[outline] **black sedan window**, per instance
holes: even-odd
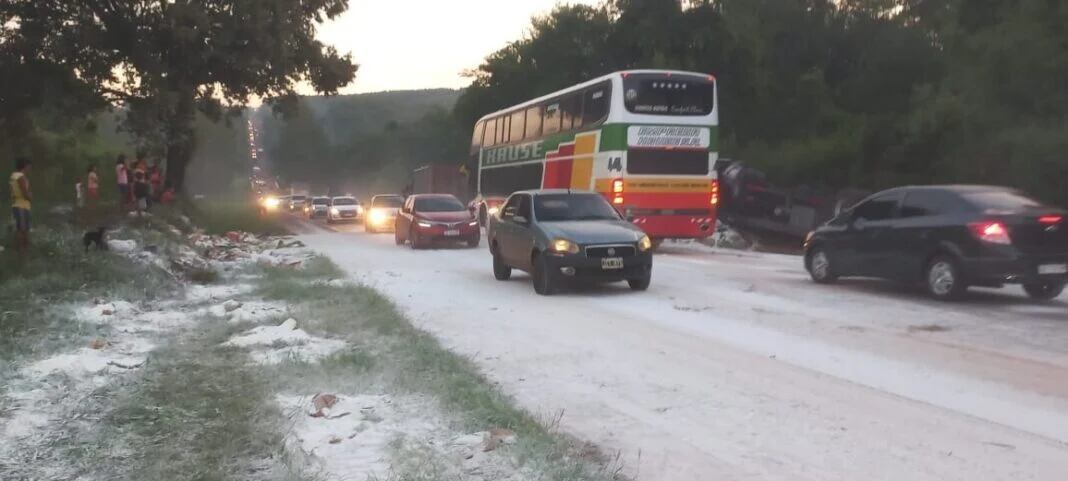
[[[455,198],[447,197],[430,197],[428,198],[419,198],[415,200],[414,205],[415,212],[444,212],[465,211],[466,207]]]
[[[539,221],[547,222],[585,220],[619,220],[620,216],[614,208],[601,196],[596,194],[549,194],[536,196],[534,203],[536,216]]]
[[[1039,202],[1012,191],[1006,191],[990,190],[992,191],[975,192],[963,193],[963,197],[970,203],[982,210],[1006,210],[1011,211],[1030,208],[1040,208],[1044,206]]]

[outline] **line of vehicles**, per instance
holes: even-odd
[[[447,240],[478,247],[484,226],[496,279],[508,279],[513,268],[531,273],[537,293],[552,294],[572,280],[627,281],[636,291],[649,288],[653,252],[663,239],[701,239],[714,234],[720,203],[718,160],[718,106],[716,78],[707,74],[660,70],[635,70],[614,73],[486,115],[474,125],[469,159],[463,171],[473,171],[474,197],[466,206],[454,193],[463,189],[454,166],[422,169],[417,193],[406,197],[391,195],[373,197],[368,212],[353,197],[303,199],[308,217],[325,217],[328,222],[365,221],[369,232],[393,231],[396,243],[422,249]],[[958,299],[968,287],[1019,283],[1035,299],[1053,299],[1062,293],[1068,278],[1068,231],[1064,211],[1046,206],[1010,189],[976,186],[903,187],[873,194],[810,233],[804,241],[804,266],[816,283],[828,283],[847,276],[881,277],[922,284],[937,299]]]

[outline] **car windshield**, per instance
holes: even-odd
[[[302,201],[306,200],[306,196],[294,196],[290,198],[292,199],[290,200],[297,201]]]
[[[465,211],[466,207],[454,197],[428,197],[426,198],[419,198],[415,200],[414,207],[416,212],[444,212]]]
[[[355,199],[351,198],[337,198],[333,200],[333,205],[338,206],[352,205],[356,205],[359,203]]]
[[[372,200],[372,207],[399,208],[403,205],[404,199],[399,196],[391,196],[387,197],[377,197]]]
[[[1024,196],[1016,192],[1004,190],[990,190],[992,191],[972,192],[964,193],[963,196],[967,201],[982,210],[1017,210],[1031,208],[1040,208],[1044,206],[1040,202]]]
[[[602,197],[596,194],[550,194],[536,196],[534,203],[536,218],[540,221],[550,222],[561,221],[596,220],[617,220],[621,218],[612,206]]]
[[[317,205],[325,205],[329,204],[329,199],[327,198],[315,198],[312,200],[312,204]]]

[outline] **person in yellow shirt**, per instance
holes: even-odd
[[[15,250],[23,254],[27,253],[30,244],[29,235],[31,224],[31,204],[32,196],[29,181],[27,175],[30,169],[31,162],[25,158],[18,158],[15,163],[16,167],[9,180],[15,229]]]

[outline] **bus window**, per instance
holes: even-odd
[[[541,130],[542,114],[540,105],[526,109],[526,139],[534,139],[541,136]]]
[[[524,121],[525,115],[525,111],[520,111],[512,114],[510,118],[510,141],[517,142],[524,139],[525,127]]]
[[[624,96],[626,108],[632,113],[643,114],[687,116],[701,116],[711,114],[715,105],[715,85],[713,79],[688,75],[632,74],[624,78]]]
[[[517,191],[540,188],[543,172],[543,164],[539,162],[504,167],[484,168],[480,170],[480,189],[483,195],[509,195]]]
[[[561,118],[561,131],[567,131],[581,127],[582,123],[582,93],[573,93],[567,95],[562,99],[560,104]]]
[[[604,120],[608,113],[608,109],[611,84],[606,82],[591,88],[585,92],[583,119],[583,125],[587,126],[597,124]]]
[[[501,144],[508,143],[509,139],[509,130],[508,123],[509,117],[504,116],[499,118],[498,119],[498,143]]]
[[[553,103],[546,106],[545,110],[543,128],[543,135],[551,135],[560,132],[560,103]]]
[[[485,132],[483,139],[483,146],[488,147],[496,145],[496,131],[497,133],[496,124],[496,119],[490,119],[486,121]]]
[[[482,144],[482,136],[485,125],[485,122],[478,122],[475,126],[473,131],[472,138],[471,147],[472,151],[477,151]]]

